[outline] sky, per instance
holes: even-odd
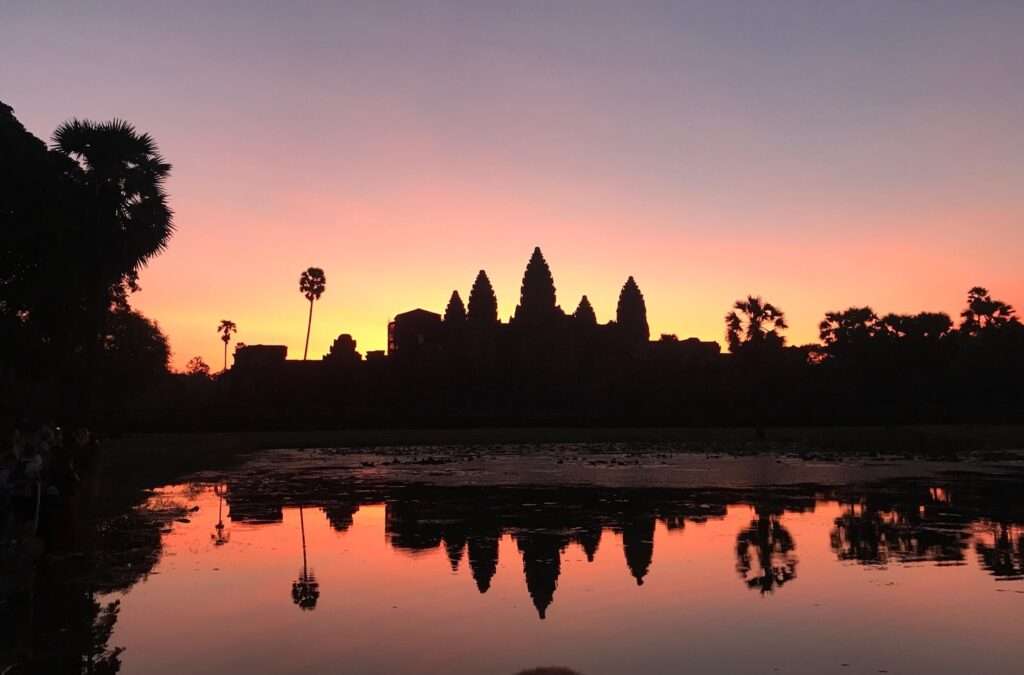
[[[287,344],[291,358],[302,356],[308,306],[298,289],[299,274],[310,265],[325,269],[328,288],[314,310],[310,357],[320,357],[340,333],[352,333],[362,352],[386,347],[386,323],[397,313],[421,306],[441,313],[453,288],[465,299],[478,269],[488,270],[505,320],[515,309],[525,262],[538,244],[552,267],[561,307],[570,313],[585,292],[601,321],[613,319],[619,289],[632,274],[645,295],[651,331],[724,342],[724,315],[737,298],[758,294],[787,312],[790,343],[814,342],[824,312],[868,304],[878,312],[945,311],[956,317],[971,286],[984,285],[999,298],[1024,308],[1024,85],[1024,3],[1016,1],[794,2],[227,2],[69,2],[0,0],[0,97],[32,133],[46,140],[68,118],[124,118],[153,135],[174,169],[167,186],[178,229],[167,251],[144,269],[133,305],[158,322],[170,339],[175,368],[199,354],[216,369],[223,359],[216,327],[222,318],[238,323],[238,340],[251,344]]]

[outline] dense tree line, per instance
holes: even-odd
[[[153,139],[122,120],[99,122],[73,119],[56,129],[50,146],[27,131],[8,106],[0,103],[0,371],[3,413],[7,417],[29,414],[70,420],[115,407],[167,373],[169,353],[167,340],[156,324],[131,308],[128,297],[138,289],[138,274],[142,267],[165,248],[173,232],[173,220],[163,185],[172,167],[161,157]]]

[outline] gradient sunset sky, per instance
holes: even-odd
[[[0,0],[0,97],[32,132],[46,140],[59,123],[73,116],[102,119],[120,116],[153,134],[174,169],[168,187],[178,229],[168,251],[144,270],[133,304],[160,324],[170,338],[176,368],[196,354],[220,367],[219,319],[235,320],[241,342],[287,344],[291,357],[301,357],[308,307],[298,291],[299,272],[309,265],[324,267],[329,284],[314,314],[310,356],[320,357],[340,332],[353,333],[361,351],[385,347],[387,320],[417,306],[441,312],[453,288],[466,298],[476,272],[484,267],[495,285],[503,319],[516,307],[522,272],[534,245],[541,245],[554,273],[560,305],[570,313],[586,292],[602,322],[613,318],[619,287],[632,273],[646,296],[651,330],[723,342],[723,316],[734,300],[750,293],[762,295],[788,313],[791,344],[814,341],[823,312],[869,303],[877,312],[960,311],[968,288],[979,283],[1018,307],[1024,300],[1024,2],[505,2],[72,2]]]

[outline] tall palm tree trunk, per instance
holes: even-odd
[[[226,372],[227,366],[227,355],[228,343],[225,339],[224,344],[223,367],[223,372]]]
[[[305,344],[303,360],[307,360],[309,342],[311,329],[311,321],[312,317],[314,300],[311,299],[308,319],[307,326],[307,332]]]

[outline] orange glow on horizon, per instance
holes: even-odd
[[[646,297],[650,330],[723,342],[723,316],[737,298],[759,293],[788,314],[790,344],[812,342],[824,312],[867,304],[879,312],[945,311],[956,319],[969,287],[982,284],[1001,300],[1024,307],[1022,170],[1021,3],[914,5],[884,11],[855,2],[810,8],[800,3],[676,3],[623,10],[622,3],[562,2],[514,10],[500,3],[312,3],[301,12],[269,7],[242,13],[216,3],[186,10],[156,3],[129,14],[106,4],[74,10],[32,2],[0,22],[0,46],[8,58],[2,95],[29,131],[46,140],[64,120],[124,118],[152,136],[173,168],[167,187],[178,230],[167,251],[145,268],[134,304],[168,333],[177,369],[197,354],[218,370],[222,346],[214,329],[221,318],[236,321],[240,342],[286,344],[292,358],[301,357],[307,307],[297,288],[300,271],[314,265],[327,271],[327,288],[314,313],[310,357],[320,358],[340,332],[353,334],[361,352],[385,347],[388,319],[415,306],[441,312],[452,289],[466,292],[480,267],[489,271],[504,319],[516,306],[523,269],[534,246],[540,245],[551,265],[563,310],[572,311],[585,292],[602,322],[612,318],[622,281],[633,274]]]
[[[208,240],[200,234],[213,221],[236,216],[179,206],[177,221],[185,223],[168,251],[141,274],[142,291],[132,299],[139,309],[159,322],[171,340],[173,367],[180,369],[194,355],[200,355],[217,371],[222,364],[222,347],[214,328],[222,317],[239,324],[238,342],[288,345],[290,358],[301,358],[308,305],[298,292],[298,274],[310,264],[325,268],[328,288],[314,310],[310,359],[320,358],[340,333],[352,333],[361,352],[386,348],[386,324],[395,314],[418,307],[441,313],[453,289],[465,300],[477,269],[486,269],[496,290],[501,320],[508,320],[517,305],[522,272],[533,245],[540,245],[551,267],[562,308],[571,314],[583,293],[589,297],[601,322],[613,319],[619,291],[627,275],[635,276],[646,298],[652,340],[664,332],[723,343],[723,317],[733,301],[753,292],[783,307],[791,327],[787,334],[790,345],[817,342],[817,325],[826,311],[867,304],[879,312],[945,311],[956,321],[969,286],[984,284],[998,297],[1019,306],[1024,295],[1024,283],[1011,265],[991,266],[997,242],[961,250],[953,257],[955,224],[985,219],[1008,231],[1013,223],[990,213],[947,215],[929,213],[859,233],[855,224],[835,216],[804,232],[796,244],[789,237],[718,235],[714,215],[683,214],[678,221],[692,220],[692,226],[676,225],[677,217],[666,209],[633,215],[646,221],[645,229],[624,227],[626,214],[556,214],[479,195],[463,199],[448,193],[412,197],[407,204],[353,204],[342,201],[307,202],[302,212],[248,219],[231,229],[260,231],[258,239]]]

